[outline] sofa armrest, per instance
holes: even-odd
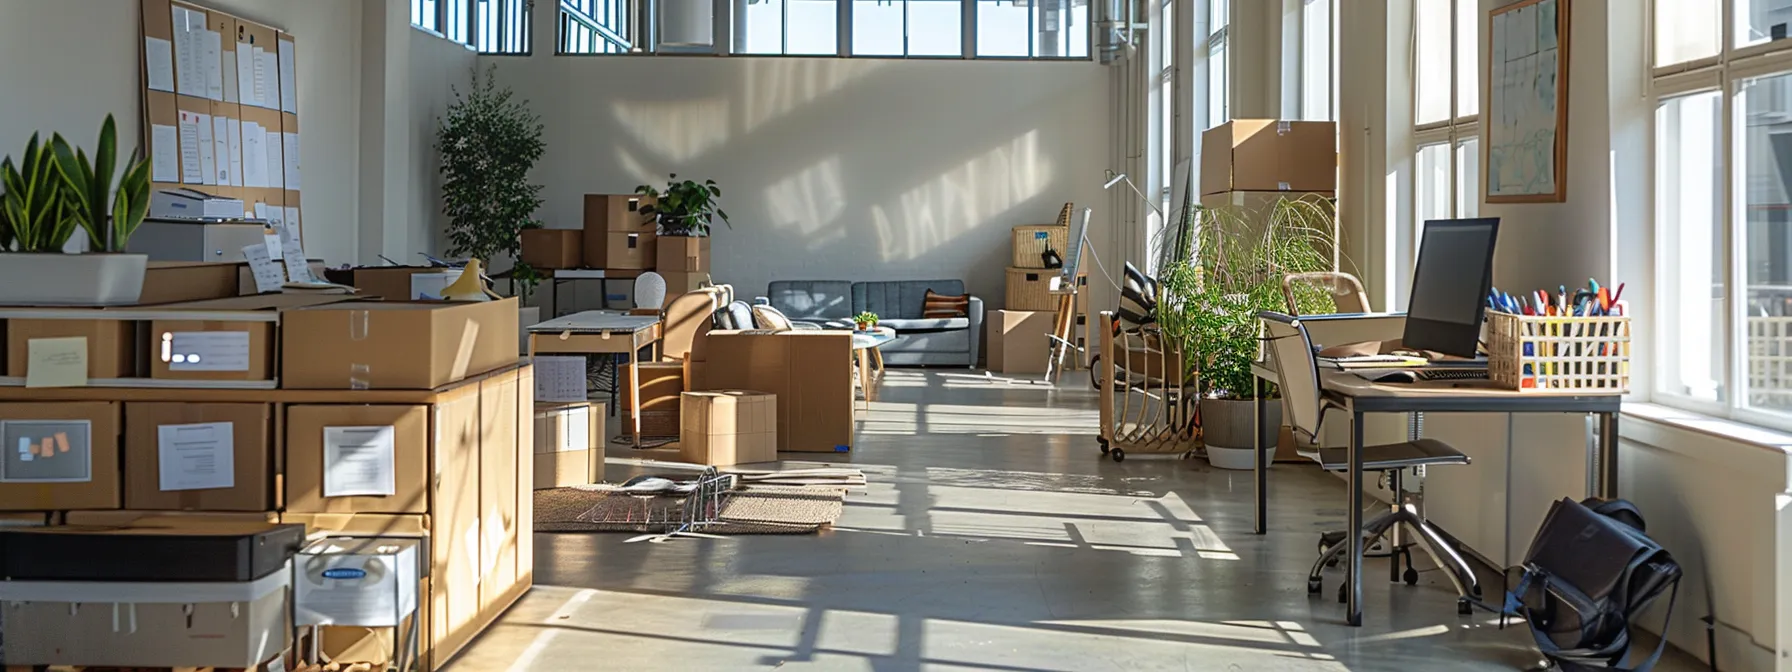
[[[985,311],[982,299],[971,295],[968,299],[967,314],[970,332],[969,341],[969,361],[968,368],[975,368],[979,362],[980,347]]]

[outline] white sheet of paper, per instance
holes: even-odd
[[[268,187],[279,189],[284,187],[283,134],[271,130],[265,134],[264,142],[267,165],[267,175]]]
[[[222,45],[220,71],[223,82],[223,101],[229,103],[239,103],[239,79],[234,41]]]
[[[242,252],[251,269],[258,293],[279,292],[285,281],[284,272],[280,265],[276,264],[269,255],[266,246],[262,244],[258,244],[244,247]]]
[[[284,220],[285,226],[301,234],[299,219],[299,207],[286,207]]]
[[[281,230],[284,226],[284,208],[279,206],[275,206],[264,203],[257,203],[258,216],[262,219],[267,220],[272,227],[277,231]],[[284,251],[284,246],[282,246],[282,254]]]
[[[197,114],[197,121],[198,145],[202,174],[201,183],[205,185],[218,185],[217,176],[214,134],[214,127],[211,115]]]
[[[301,190],[299,142],[299,133],[283,133],[284,164],[284,179],[285,189],[293,191]]]
[[[169,334],[168,364],[171,371],[223,372],[235,372],[248,371],[250,367],[250,334],[246,331],[206,331],[202,332],[173,332]]]
[[[176,5],[172,10],[172,35],[178,93],[182,95],[201,96],[204,90],[203,74],[198,69],[199,58],[196,52],[199,46],[189,26],[189,16],[192,12]]]
[[[223,100],[223,76],[221,55],[222,49],[222,36],[217,31],[203,30],[198,33],[202,45],[200,52],[202,60],[201,69],[205,78],[205,97],[214,100]]]
[[[243,168],[242,125],[239,120],[232,118],[226,118],[227,131],[228,137],[227,141],[228,147],[230,186],[239,187],[244,186]]]
[[[255,45],[252,52],[254,57],[253,70],[253,76],[256,105],[274,109],[278,109],[277,89],[269,85],[276,84],[271,80],[276,74],[277,67],[268,51],[261,45]]]
[[[281,109],[285,112],[296,114],[296,72],[295,68],[296,58],[295,43],[291,40],[278,40],[278,69],[280,81],[281,101]]]
[[[88,385],[88,362],[87,337],[35,338],[27,340],[27,362],[25,388],[47,387],[79,387]]]
[[[181,172],[181,182],[188,184],[203,184],[204,173],[201,153],[198,114],[182,111],[179,114],[179,137]]]
[[[244,186],[250,188],[264,188],[268,186],[266,173],[267,159],[265,148],[265,131],[261,125],[255,122],[242,121],[243,173]]]
[[[281,226],[270,223],[263,228],[264,245],[270,258],[283,258],[281,234]]]
[[[324,471],[322,489],[323,497],[362,496],[390,496],[396,494],[395,475],[395,427],[389,426],[324,427],[323,454]]]
[[[255,73],[253,49],[248,42],[237,42],[235,51],[236,73],[239,102],[244,105],[258,105],[260,101],[256,98]]]
[[[234,487],[234,445],[233,424],[228,422],[172,425],[157,426],[159,479],[159,489],[163,491],[177,491]]]
[[[169,40],[151,37],[145,37],[145,53],[147,65],[147,87],[154,91],[175,92],[175,69],[173,51],[173,43]]]
[[[542,356],[533,357],[535,368],[535,399],[541,402],[582,402],[587,400],[586,359],[582,356]]]
[[[593,410],[588,406],[579,406],[569,408],[564,411],[566,431],[562,435],[562,441],[558,448],[559,452],[589,450],[591,445],[590,428],[590,414]]]
[[[231,182],[230,177],[231,173],[229,160],[228,119],[222,116],[213,116],[212,121],[212,129],[211,134],[213,147],[215,176],[209,184],[228,186]]]
[[[180,151],[179,129],[175,126],[152,124],[151,148],[152,170],[152,182],[173,182],[178,181],[180,173],[179,163]]]
[[[316,278],[311,273],[303,249],[299,234],[298,227],[294,226],[281,226],[283,260],[286,265],[289,278],[291,282],[317,282]]]

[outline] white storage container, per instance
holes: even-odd
[[[396,627],[418,607],[419,565],[419,539],[392,537],[330,537],[313,542],[298,552],[294,560],[296,621],[299,626],[336,625],[370,627]]]

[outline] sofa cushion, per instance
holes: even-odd
[[[945,295],[966,295],[962,280],[920,280],[916,281],[895,281],[859,282],[851,284],[852,312],[869,311],[878,314],[881,319],[914,319],[923,317],[926,292],[930,291]]]
[[[770,303],[792,320],[811,321],[834,319],[849,319],[854,313],[851,300],[853,284],[847,281],[776,281],[769,283],[767,297]]]
[[[886,353],[897,352],[935,352],[966,353],[970,352],[972,336],[969,329],[909,332],[905,333],[898,329],[898,339],[879,348]]]
[[[880,319],[879,326],[889,327],[896,330],[900,334],[919,331],[935,331],[968,329],[970,325],[968,317],[958,317],[954,318],[910,318]]]

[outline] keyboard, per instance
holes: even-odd
[[[1444,368],[1442,369],[1422,369],[1415,372],[1417,380],[1480,380],[1489,378],[1488,371],[1484,369],[1458,368]]]
[[[1420,358],[1387,354],[1364,355],[1336,358],[1320,357],[1320,361],[1342,369],[1406,367],[1423,366],[1428,362]]]

